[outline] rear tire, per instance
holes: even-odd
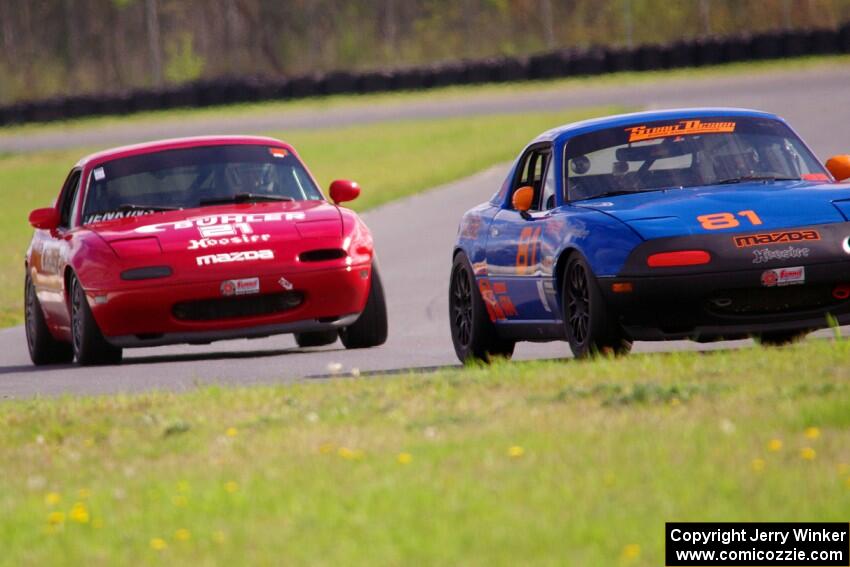
[[[338,331],[334,329],[329,331],[320,331],[297,333],[294,335],[296,343],[302,348],[323,346],[332,344],[338,339]]]
[[[121,362],[123,354],[122,349],[114,346],[107,342],[101,332],[95,320],[90,308],[82,285],[76,276],[72,274],[70,299],[71,305],[71,323],[74,355],[78,363],[83,366],[117,364]]]
[[[630,352],[632,344],[624,336],[614,315],[608,307],[603,297],[597,281],[590,267],[581,255],[574,251],[568,259],[562,282],[562,308],[567,337],[571,350],[576,358],[585,358],[599,354],[624,355]]]
[[[449,295],[449,312],[452,340],[457,357],[462,362],[477,360],[489,363],[495,356],[511,358],[516,342],[500,338],[494,324],[491,320],[476,283],[470,263],[465,253],[461,252],[455,256],[451,273]]]
[[[378,346],[386,342],[388,333],[387,312],[383,288],[376,261],[372,265],[369,294],[363,311],[357,320],[351,325],[340,330],[339,336],[344,346],[348,349],[368,348]]]
[[[28,349],[32,362],[37,366],[57,364],[65,364],[73,362],[74,356],[72,345],[55,339],[50,332],[33,284],[28,274],[25,279],[25,330]]]
[[[776,347],[788,345],[803,340],[807,334],[807,331],[777,331],[775,332],[766,332],[756,337],[756,341],[761,345],[771,347]]]

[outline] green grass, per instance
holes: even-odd
[[[285,386],[236,389],[204,388],[191,393],[8,401],[0,406],[0,538],[4,543],[2,562],[11,565],[135,564],[440,565],[663,565],[664,521],[847,521],[850,496],[850,342],[822,340],[788,348],[633,356],[615,360],[516,363],[385,378],[346,378]]]
[[[293,132],[285,138],[293,143],[324,189],[335,178],[350,178],[358,181],[363,189],[361,197],[350,205],[359,211],[465,176],[514,157],[529,140],[542,131],[556,125],[585,118],[618,112],[623,109],[606,107],[557,112],[379,123],[329,130]],[[3,189],[6,206],[0,210],[0,327],[22,322],[22,290],[24,253],[32,232],[26,220],[30,209],[51,205],[71,167],[85,151],[75,150],[0,157],[0,185]]]
[[[682,79],[695,79],[754,74],[776,71],[791,71],[818,68],[838,68],[850,62],[849,55],[827,55],[763,61],[742,62],[703,67],[641,72],[622,72],[596,76],[482,85],[445,87],[422,91],[407,91],[361,95],[337,95],[296,100],[238,104],[196,109],[175,109],[137,113],[126,116],[112,116],[90,117],[50,123],[38,123],[15,126],[0,127],[0,138],[20,135],[62,131],[67,132],[94,127],[106,127],[136,123],[170,122],[175,120],[200,122],[226,113],[234,116],[255,115],[286,112],[314,111],[332,108],[383,105],[401,105],[424,100],[443,100],[466,96],[493,95],[601,86],[611,86]]]

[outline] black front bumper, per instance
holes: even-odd
[[[599,278],[602,292],[611,308],[615,310],[624,329],[633,340],[693,339],[700,341],[742,338],[768,332],[807,331],[828,327],[831,322],[850,325],[850,255],[843,248],[843,241],[850,233],[850,222],[810,227],[821,235],[819,240],[738,247],[732,234],[681,237],[648,241],[635,249],[618,277]],[[685,249],[709,250],[713,259],[708,265],[670,268],[649,268],[646,259],[653,253]],[[762,279],[766,271],[801,266],[805,268],[805,282],[792,285],[765,286]],[[782,250],[790,248],[808,249],[807,256],[756,262],[755,250]],[[614,284],[631,284],[632,292],[614,292]]]

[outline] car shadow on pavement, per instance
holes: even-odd
[[[303,349],[299,348],[271,349],[247,351],[231,351],[163,354],[128,357],[123,360],[121,364],[108,366],[96,366],[88,368],[115,368],[119,369],[123,366],[169,363],[192,362],[262,358],[313,353],[330,353],[347,350],[341,347],[332,349],[322,348],[315,348]],[[0,366],[0,376],[8,374],[25,373],[36,373],[75,370],[83,368],[75,364],[37,366],[28,364]]]

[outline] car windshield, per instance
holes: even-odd
[[[578,136],[568,141],[565,148],[564,173],[568,200],[574,201],[621,194],[717,184],[734,184],[752,180],[765,182],[803,179],[827,181],[829,177],[823,167],[796,135],[782,122],[765,118],[736,116],[732,117],[709,117],[634,124],[630,126],[605,129]]]
[[[233,202],[322,200],[322,195],[298,159],[283,148],[254,145],[223,145],[174,150],[123,158],[105,163],[92,171],[83,213],[84,224],[168,210],[184,209]]]

